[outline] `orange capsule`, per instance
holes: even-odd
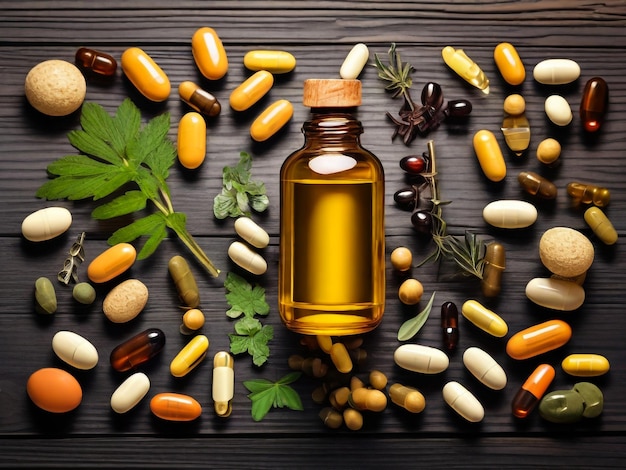
[[[179,86],[179,95],[182,100],[198,112],[203,114],[208,117],[214,117],[220,114],[221,110],[221,106],[218,100],[212,95],[198,86],[198,85],[190,81],[184,81]]]
[[[552,382],[555,376],[555,370],[550,364],[541,364],[536,368],[523,384],[514,397],[512,404],[513,415],[519,418],[524,418],[528,416],[543,396]]]
[[[228,62],[227,55],[221,40],[214,29],[207,27],[202,27],[196,31],[192,37],[192,54],[198,68],[204,77],[211,80],[217,80],[223,77],[228,71]]]
[[[530,327],[515,334],[508,340],[506,347],[506,352],[511,358],[521,360],[526,359],[551,351],[560,347],[567,343],[573,334],[570,326],[562,320],[551,320]]]
[[[206,154],[206,123],[203,117],[199,113],[193,112],[189,112],[182,117],[179,123],[178,131],[177,148],[178,158],[183,167],[190,169],[194,169],[199,167],[204,161]]]
[[[525,68],[516,50],[512,44],[505,42],[498,44],[494,50],[494,60],[504,80],[511,85],[520,85],[525,79]]]
[[[494,182],[498,182],[504,179],[506,175],[506,164],[501,149],[495,136],[491,131],[485,130],[480,130],[473,136],[473,146],[480,165],[483,172],[488,179]]]
[[[277,132],[290,120],[293,114],[293,106],[288,100],[282,99],[273,103],[260,114],[251,125],[250,130],[251,137],[256,141],[261,142],[267,140]]]
[[[598,131],[603,123],[608,106],[609,94],[608,86],[604,79],[597,77],[592,77],[586,84],[583,93],[580,106],[580,116],[584,129],[588,132],[594,132]]]
[[[152,398],[150,404],[150,409],[154,415],[162,419],[170,421],[192,421],[198,418],[202,412],[202,408],[199,402],[192,397],[187,395],[175,393],[159,393]]]
[[[151,100],[157,102],[165,101],[170,96],[171,87],[169,79],[163,71],[146,52],[137,47],[132,47],[125,50],[121,58],[121,66],[124,73],[130,81],[138,90],[142,95]]]
[[[131,245],[127,243],[119,243],[106,250],[99,255],[89,264],[87,272],[89,278],[92,282],[99,283],[104,283],[114,278],[128,270],[135,262],[137,254],[135,248]]]
[[[257,102],[272,88],[274,81],[273,75],[269,72],[264,70],[260,70],[251,76],[238,86],[230,95],[230,106],[236,111],[243,111],[249,108]]]

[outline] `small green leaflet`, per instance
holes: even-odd
[[[224,219],[228,217],[237,217],[242,215],[250,216],[252,209],[257,212],[262,212],[269,206],[269,200],[266,194],[266,189],[264,183],[251,180],[251,175],[250,171],[252,164],[252,158],[247,152],[241,152],[238,164],[234,167],[223,167],[223,185],[221,193],[214,198],[214,204],[213,208],[215,217],[219,219]]]
[[[402,324],[398,331],[397,337],[399,341],[405,341],[414,337],[425,323],[428,318],[432,308],[436,292],[433,292],[429,301],[425,308],[417,315],[413,318],[408,320]]]
[[[243,382],[244,386],[251,392],[248,396],[252,402],[251,414],[254,421],[261,421],[267,414],[271,408],[281,408],[286,407],[292,410],[302,411],[303,407],[301,399],[297,392],[289,385],[300,378],[302,372],[291,372],[275,382],[264,379],[256,379]]]
[[[235,324],[235,330],[237,334],[229,334],[230,342],[230,352],[236,355],[247,352],[252,356],[253,362],[256,366],[261,366],[267,361],[270,352],[267,344],[273,337],[274,330],[272,326],[268,325],[263,326],[259,320],[254,318],[245,317]]]
[[[226,295],[227,302],[231,307],[226,313],[229,318],[238,318],[243,314],[248,317],[252,317],[256,314],[264,316],[269,313],[269,306],[265,299],[265,289],[258,285],[253,286],[240,276],[229,271],[224,283],[225,288],[229,291]]]

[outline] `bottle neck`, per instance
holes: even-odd
[[[318,140],[322,142],[326,145],[336,144],[347,145],[359,145],[360,136],[363,132],[363,128],[360,122],[346,109],[318,108],[311,110],[312,114],[310,119],[304,123],[302,130],[305,136],[306,142]]]

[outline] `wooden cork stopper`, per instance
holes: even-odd
[[[344,108],[361,106],[361,83],[359,80],[341,79],[307,79],[304,83],[303,102],[304,106],[312,108]]]
[[[553,273],[566,278],[573,278],[581,275],[587,271],[591,265],[594,259],[594,249],[592,244],[586,236],[576,230],[566,227],[555,227],[546,231],[542,236],[539,243],[539,252],[541,260],[545,267]]]

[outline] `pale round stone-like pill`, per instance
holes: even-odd
[[[66,116],[77,110],[83,103],[86,93],[86,81],[79,69],[74,65],[66,61],[53,59],[42,62],[32,68],[26,76],[24,88],[27,100],[36,109],[42,113],[51,116]]]
[[[557,275],[569,278],[579,276],[588,270],[594,259],[594,249],[592,244],[587,237],[578,231],[567,227],[555,227],[546,231],[542,236],[539,243],[539,253],[541,261],[548,270]]]
[[[125,323],[135,318],[144,308],[148,300],[148,288],[140,281],[136,279],[128,279],[115,287],[108,293],[103,302],[103,310],[106,317],[111,321],[115,323]]]
[[[567,126],[572,121],[573,117],[571,107],[565,98],[559,95],[550,95],[545,101],[544,105],[545,111],[550,121],[559,126]]]
[[[72,294],[74,299],[78,302],[85,305],[90,305],[95,301],[96,297],[96,292],[92,285],[87,282],[81,282],[74,286]]]

